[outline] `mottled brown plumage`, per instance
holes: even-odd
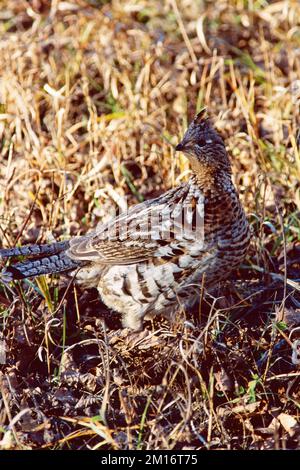
[[[197,299],[204,275],[205,286],[209,287],[224,279],[237,267],[244,257],[249,243],[249,226],[231,178],[231,165],[222,139],[202,113],[199,113],[191,123],[183,139],[176,149],[184,152],[191,163],[192,175],[188,182],[170,190],[158,198],[139,204],[87,235],[62,243],[28,247],[0,251],[2,259],[23,254],[31,259],[5,268],[2,272],[2,278],[7,281],[49,273],[79,270],[75,281],[85,286],[96,286],[104,303],[109,307],[122,314],[123,325],[135,329],[141,328],[144,318],[159,314],[170,317],[180,305],[188,307]]]

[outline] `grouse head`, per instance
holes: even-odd
[[[216,174],[220,172],[224,172],[231,173],[231,167],[227,152],[222,138],[217,132],[210,121],[206,116],[206,111],[204,110],[197,114],[187,129],[181,142],[175,148],[176,151],[182,151],[190,161],[193,170],[196,173]]]

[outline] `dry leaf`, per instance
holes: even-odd
[[[285,413],[280,413],[278,417],[277,418],[278,420],[286,431],[287,431],[290,436],[293,436],[295,433],[298,426],[298,424],[295,418],[292,416]]]
[[[225,392],[232,391],[234,386],[234,385],[231,379],[223,367],[220,371],[214,374],[216,381],[216,389],[219,391]]]

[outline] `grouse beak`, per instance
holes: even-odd
[[[175,151],[182,151],[184,149],[184,145],[181,143],[180,143],[175,147]]]

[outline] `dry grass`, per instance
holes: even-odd
[[[159,320],[149,324],[140,337],[131,338],[120,328],[117,317],[101,306],[94,292],[80,292],[71,285],[68,290],[51,277],[0,287],[0,334],[6,345],[6,364],[1,366],[0,434],[1,448],[210,449],[300,448],[299,405],[299,356],[296,351],[300,323],[299,268],[300,159],[296,135],[300,122],[300,5],[298,0],[222,0],[218,2],[187,0],[74,1],[2,0],[0,14],[0,113],[1,152],[0,167],[0,219],[2,246],[58,240],[83,232],[109,218],[112,208],[123,204],[127,196],[132,204],[168,189],[189,175],[187,162],[174,154],[172,144],[176,144],[197,107],[207,105],[231,152],[235,180],[252,225],[254,234],[248,258],[230,283],[215,293],[215,297],[203,299],[194,312],[184,312],[173,326]]]

